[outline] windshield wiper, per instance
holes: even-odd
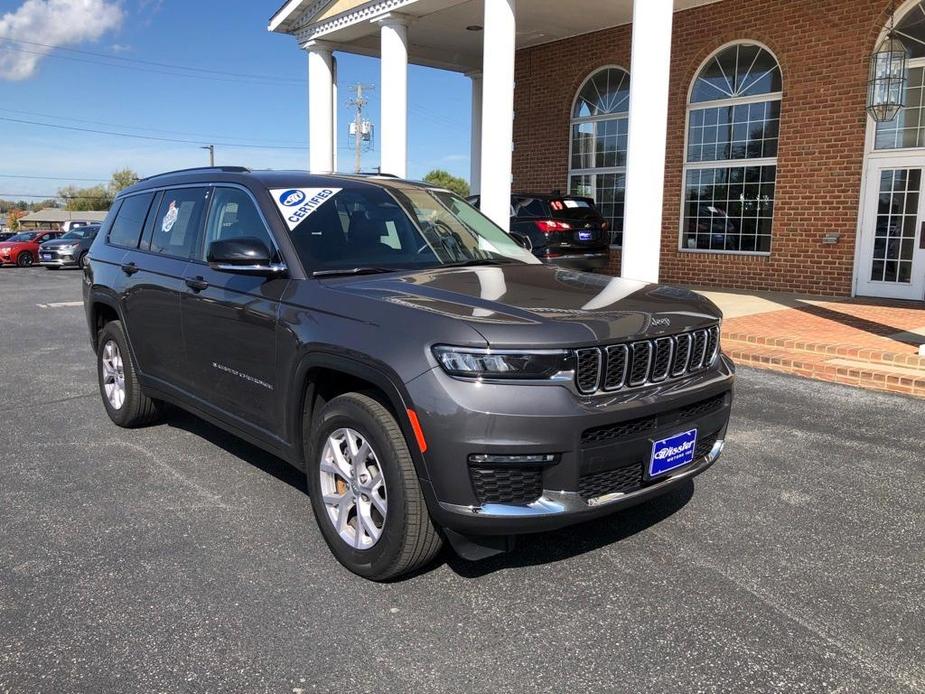
[[[497,265],[509,264],[513,261],[508,260],[486,259],[472,259],[464,261],[443,264],[442,267],[469,267],[474,266]]]
[[[377,274],[397,272],[396,268],[381,267],[375,266],[362,266],[360,267],[320,270],[312,272],[312,277],[330,277],[356,275]]]

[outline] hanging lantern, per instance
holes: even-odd
[[[907,76],[906,71],[907,52],[905,44],[894,34],[893,13],[891,8],[890,27],[887,36],[880,44],[871,56],[868,88],[867,111],[876,123],[892,121],[905,106]]]

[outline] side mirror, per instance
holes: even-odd
[[[510,234],[514,241],[520,246],[526,250],[531,251],[533,250],[533,245],[532,241],[528,236],[520,234],[515,232],[511,232]]]
[[[214,241],[209,244],[207,256],[207,262],[212,269],[225,272],[256,275],[271,276],[283,274],[286,270],[285,264],[272,262],[270,251],[262,240],[254,237],[240,237],[236,238]]]

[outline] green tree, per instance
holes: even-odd
[[[442,169],[434,169],[424,177],[424,181],[436,186],[444,188],[452,191],[463,197],[469,196],[470,191],[470,187],[467,181],[461,177],[457,177]]]
[[[104,184],[85,188],[79,188],[75,186],[68,186],[58,190],[58,195],[65,200],[65,209],[72,211],[104,211],[109,209],[112,201],[112,196]]]
[[[139,178],[136,172],[130,169],[126,168],[121,170],[115,171],[112,175],[109,185],[109,191],[113,197],[121,191],[137,182]]]

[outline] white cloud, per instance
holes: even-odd
[[[52,52],[51,46],[73,45],[85,41],[98,39],[108,31],[119,28],[124,14],[117,2],[106,0],[26,0],[18,9],[0,16],[0,78],[11,80],[22,80],[31,77],[42,58]],[[16,43],[16,41],[29,42],[39,42],[47,45],[37,45],[33,43]]]

